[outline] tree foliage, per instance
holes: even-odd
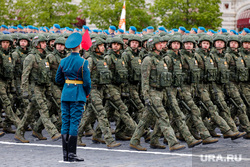
[[[154,16],[160,18],[159,26],[160,25],[164,26],[169,29],[170,29],[182,26],[186,27],[188,29],[195,27],[202,26],[208,28],[215,29],[221,26],[222,20],[223,19],[219,18],[222,14],[219,8],[220,0],[155,0],[154,6],[153,4],[150,9]]]
[[[102,29],[106,29],[111,25],[117,26],[118,27],[124,0],[94,0],[96,1],[90,0],[82,0],[81,4],[81,8],[83,11],[82,13],[84,18],[89,18],[91,24],[95,24],[98,28]],[[146,6],[145,0],[127,0],[126,3],[126,27],[133,26],[137,27],[138,31],[150,25],[155,25],[156,21],[153,17],[149,12],[149,10]]]
[[[0,23],[3,24],[10,25],[13,21],[15,18],[15,11],[13,5],[13,0],[1,0],[0,3]]]

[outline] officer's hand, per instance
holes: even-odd
[[[152,104],[151,99],[147,98],[145,100],[145,105],[151,105]]]
[[[23,100],[24,99],[28,99],[29,97],[29,96],[28,92],[23,92],[22,95]]]

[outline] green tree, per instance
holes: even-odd
[[[18,19],[16,22],[19,24],[34,24],[38,26],[51,26],[56,23],[63,27],[67,26],[72,27],[71,23],[76,23],[77,21],[76,19],[78,15],[78,11],[79,9],[77,5],[71,4],[71,0],[17,0],[15,4],[15,9],[19,11],[17,15]]]
[[[81,4],[81,8],[83,11],[82,13],[84,18],[89,18],[91,24],[95,24],[98,28],[102,29],[106,29],[111,25],[118,27],[122,9],[124,0],[94,0],[96,1],[90,0],[82,0]],[[128,26],[136,26],[138,31],[150,25],[155,25],[156,21],[150,13],[146,6],[145,0],[127,0],[126,3],[126,28],[130,27]]]
[[[14,2],[13,4],[13,0],[1,0],[0,3],[0,24],[10,25],[14,22],[15,18],[15,10],[13,6]]]
[[[155,15],[153,16],[160,18],[159,26],[160,25],[164,26],[169,29],[176,28],[180,26],[183,26],[190,30],[193,26],[194,27],[202,26],[207,28],[216,29],[221,26],[222,20],[220,17],[222,14],[220,11],[219,6],[220,0],[155,0],[155,4],[150,7],[151,12]]]

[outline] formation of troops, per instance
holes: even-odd
[[[207,32],[203,27],[189,31],[182,27],[169,33],[162,28],[154,32],[154,27],[149,27],[142,33],[136,33],[136,27],[130,27],[129,32],[117,30],[111,25],[108,31],[93,31],[90,35],[93,44],[88,51],[81,50],[81,56],[88,61],[91,74],[91,91],[79,126],[77,142],[79,146],[85,146],[83,136],[92,136],[92,142],[106,144],[109,149],[120,146],[119,140],[129,140],[131,148],[141,151],[148,150],[140,145],[141,137],[155,149],[165,149],[167,144],[170,151],[184,149],[186,145],[181,145],[179,141],[185,141],[189,149],[201,144],[209,144],[216,143],[221,136],[214,130],[218,128],[224,137],[233,140],[241,138],[250,139],[250,76],[250,29],[244,29],[240,35],[233,30],[229,34],[226,29],[221,29],[219,34],[211,30]],[[55,82],[55,76],[61,60],[69,55],[70,51],[65,46],[66,38],[75,30],[61,30],[60,25],[55,24],[52,31],[41,30],[35,31],[21,31],[13,32],[3,28],[8,26],[1,26],[0,41],[0,101],[2,108],[2,113],[5,117],[0,120],[0,126],[4,129],[0,133],[0,137],[8,133],[15,133],[14,139],[19,142],[26,143],[30,142],[25,139],[25,131],[32,131],[32,135],[40,140],[47,140],[42,133],[45,128],[52,140],[56,141],[61,138],[61,99],[62,85]],[[115,122],[115,129],[111,129],[110,122]],[[87,29],[85,25],[81,31],[82,35]],[[163,143],[158,142],[161,137],[165,137]],[[13,124],[17,130],[11,129]]]

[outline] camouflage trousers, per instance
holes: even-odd
[[[184,84],[183,85],[180,92],[180,97],[187,105],[191,110],[186,115],[188,116],[187,123],[187,124],[190,130],[191,129],[193,125],[200,134],[202,139],[204,140],[207,138],[211,137],[211,136],[208,130],[205,126],[202,120],[201,115],[200,109],[198,107],[195,103],[193,98],[197,95],[195,95],[197,92],[196,85],[192,85]]]
[[[209,117],[207,118],[211,118],[212,122],[213,122],[218,126],[222,133],[223,134],[224,134],[230,130],[232,130],[231,129],[225,120],[219,115],[218,110],[216,105],[214,105],[210,97],[210,95],[208,91],[209,90],[209,86],[208,84],[204,84],[201,86],[199,86],[198,91],[198,97],[201,103],[203,103],[205,105],[206,109],[203,107],[201,111],[202,118]],[[207,112],[206,110],[207,108]]]
[[[107,117],[107,113],[104,108],[103,105],[103,90],[106,88],[103,86],[99,88],[92,87],[90,95],[90,101],[88,104],[86,112],[85,110],[85,115],[86,116],[82,117],[79,127],[78,135],[84,134],[83,133],[84,129],[91,123],[97,119],[98,121],[97,132],[99,133],[95,133],[94,132],[93,137],[97,138],[101,138],[103,133],[104,137],[104,139],[107,145],[113,142],[114,140],[112,136],[112,135],[109,122]],[[99,130],[99,128],[101,130],[101,134]]]
[[[129,114],[128,112],[128,108],[127,107],[124,103],[121,98],[121,91],[120,87],[113,85],[108,85],[107,88],[106,93],[108,93],[110,97],[107,103],[111,103],[110,102],[119,110],[111,110],[108,108],[112,108],[110,104],[109,104],[105,106],[105,110],[111,114],[110,112],[112,111],[116,112],[113,114],[117,116],[115,117],[118,117],[118,119],[121,119],[128,129],[129,131],[134,132],[135,129],[137,125],[136,123]]]
[[[233,99],[239,107],[240,108],[234,108],[236,109],[232,110],[231,111],[232,118],[238,117],[240,122],[240,125],[245,132],[250,133],[250,125],[248,117],[246,113],[247,109],[246,106],[243,101],[240,95],[239,91],[240,85],[239,87],[238,83],[229,82],[225,87],[226,94],[228,97]]]
[[[24,134],[25,130],[25,128],[35,119],[33,118],[37,111],[39,112],[40,118],[43,125],[50,136],[53,137],[54,135],[59,133],[57,129],[53,123],[52,123],[49,115],[49,111],[47,106],[45,92],[45,87],[41,86],[34,86],[34,93],[32,94],[31,101],[28,105],[28,106],[22,119],[17,129],[17,133]]]
[[[136,145],[140,144],[140,138],[143,136],[145,128],[147,128],[149,124],[153,120],[157,119],[156,120],[153,133],[151,135],[151,144],[158,144],[159,142],[159,134],[163,133],[164,136],[167,140],[170,148],[171,147],[175,145],[179,143],[178,142],[175,136],[174,130],[172,128],[169,121],[169,117],[163,105],[163,91],[156,90],[152,88],[149,91],[149,96],[151,99],[153,106],[158,113],[159,117],[151,110],[151,107],[147,106],[147,110],[143,113],[141,120],[140,120],[136,129],[130,141],[131,144]]]
[[[181,134],[187,143],[187,144],[191,144],[195,139],[191,133],[190,132],[187,126],[185,121],[185,117],[178,104],[176,96],[177,96],[177,90],[178,88],[171,87],[171,88],[166,89],[167,106],[169,106],[169,110],[168,114],[171,115],[172,115],[173,118],[169,121],[171,121],[171,126],[173,127],[174,125]]]
[[[12,108],[11,103],[9,96],[7,92],[8,92],[8,83],[5,81],[1,79],[0,80],[0,99],[1,97],[0,101],[5,112],[8,119],[17,127],[20,122],[20,120],[16,114],[14,112]]]
[[[240,94],[241,94],[242,98],[245,103],[247,107],[247,110],[246,110],[248,118],[250,119],[250,83],[248,82],[243,82],[239,83],[239,86],[238,86]]]

